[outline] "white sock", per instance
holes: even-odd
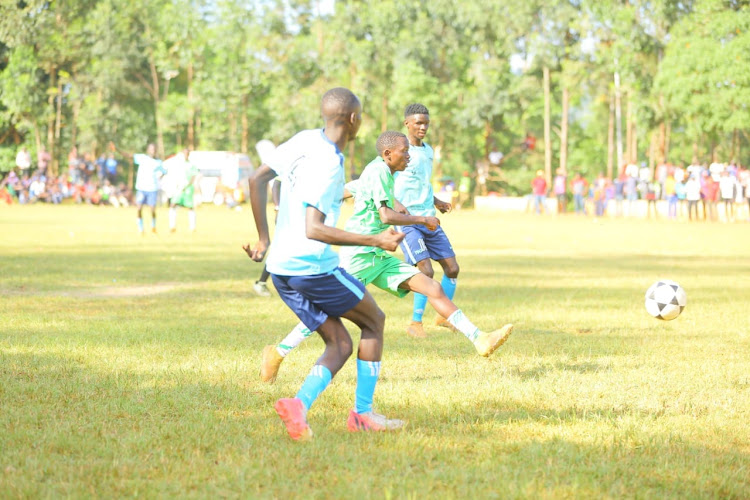
[[[470,341],[474,342],[479,335],[480,331],[464,314],[460,309],[458,309],[447,318],[448,322],[466,336]]]
[[[195,231],[196,227],[196,214],[194,210],[190,210],[188,215],[189,221],[189,225],[190,231]]]
[[[298,323],[286,337],[278,344],[276,348],[279,354],[284,357],[292,350],[298,346],[301,342],[312,335],[312,332],[302,323]]]
[[[176,227],[177,211],[175,207],[171,207],[169,210],[168,214],[169,222],[169,227],[170,229],[174,229]]]

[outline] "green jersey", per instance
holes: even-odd
[[[345,226],[345,230],[354,233],[367,235],[372,234],[378,234],[388,229],[389,225],[382,222],[380,218],[379,209],[385,203],[391,210],[394,205],[393,189],[394,185],[394,179],[390,169],[381,157],[377,157],[366,166],[359,179],[355,182],[347,185],[347,189],[354,194],[355,200],[354,214],[350,217]],[[346,265],[354,255],[365,253],[373,253],[377,255],[387,254],[385,250],[371,246],[343,246],[340,251],[340,256],[344,268],[351,273],[356,272],[358,269],[351,269]]]

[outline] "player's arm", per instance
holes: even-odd
[[[401,213],[389,207],[384,200],[378,210],[381,221],[385,224],[400,226],[407,225],[423,225],[433,232],[440,224],[439,218],[426,216],[415,216]]]
[[[249,180],[249,186],[251,205],[256,226],[258,233],[259,240],[252,249],[249,244],[243,245],[243,248],[250,258],[257,262],[262,262],[270,243],[269,231],[267,217],[267,189],[268,183],[278,174],[264,163],[253,175]]]
[[[445,202],[436,197],[433,197],[434,206],[442,213],[446,213],[451,211],[453,207],[451,203]]]
[[[323,243],[332,244],[343,246],[355,246],[359,245],[368,246],[375,246],[390,251],[395,251],[398,245],[405,235],[397,232],[391,229],[378,234],[366,235],[353,233],[325,225],[325,214],[309,204],[306,213],[306,234],[307,238],[323,242]]]
[[[394,205],[393,210],[394,210],[399,213],[409,215],[410,213],[406,207],[401,203],[398,200],[394,199]]]

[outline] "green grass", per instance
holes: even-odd
[[[258,381],[259,354],[264,345],[279,340],[297,321],[277,297],[259,299],[250,290],[260,270],[239,248],[255,236],[250,214],[209,207],[200,209],[197,234],[186,234],[186,213],[179,213],[182,232],[166,233],[166,210],[160,210],[159,235],[137,236],[134,210],[70,206],[0,206],[0,498],[120,497],[487,498],[749,498],[750,488],[750,233],[748,224],[695,224],[632,220],[605,220],[463,212],[441,217],[457,251],[461,270],[456,302],[478,326],[488,328],[510,321],[517,326],[509,342],[489,359],[478,358],[465,338],[430,327],[427,341],[405,337],[412,302],[372,291],[387,316],[384,362],[375,402],[383,413],[410,421],[406,431],[392,434],[348,434],[345,425],[355,386],[354,362],[348,363],[309,413],[316,439],[305,444],[290,441],[271,406],[277,398],[293,396],[323,347],[319,339],[310,340],[288,357],[274,386]],[[681,318],[663,323],[646,315],[642,298],[648,286],[659,277],[677,280],[688,290],[688,305]]]

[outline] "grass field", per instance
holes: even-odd
[[[419,342],[404,335],[412,302],[372,291],[387,315],[382,376],[375,397],[380,412],[410,421],[406,431],[390,434],[348,434],[344,423],[353,402],[355,363],[348,363],[308,414],[316,439],[305,444],[290,441],[271,406],[277,398],[293,396],[323,347],[320,339],[312,339],[288,356],[274,385],[261,384],[257,375],[261,347],[280,339],[297,321],[277,297],[259,299],[250,288],[261,270],[239,248],[256,235],[249,210],[200,209],[197,234],[186,233],[186,213],[180,213],[181,233],[166,232],[166,210],[161,209],[158,235],[137,236],[134,211],[79,206],[0,207],[0,498],[122,497],[249,498],[750,498],[750,224],[691,224],[662,221],[616,220],[461,212],[441,217],[462,265],[456,302],[481,328],[512,322],[517,326],[509,342],[489,359],[478,358],[464,337],[430,327],[430,338]],[[642,302],[646,288],[659,277],[677,280],[688,292],[688,307],[678,319],[664,323],[647,316]]]

